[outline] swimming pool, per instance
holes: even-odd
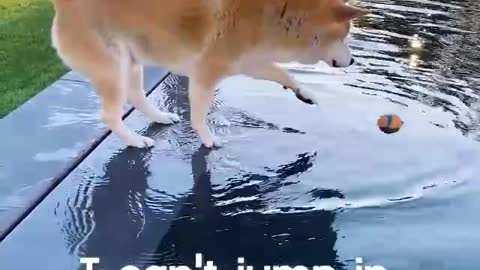
[[[225,146],[214,151],[201,148],[188,124],[187,79],[171,74],[151,96],[161,106],[177,112],[185,119],[182,123],[167,127],[152,125],[135,112],[126,120],[129,126],[142,130],[157,141],[155,148],[146,150],[126,149],[115,137],[109,137],[64,180],[0,246],[0,269],[29,269],[40,266],[45,269],[84,269],[79,257],[99,257],[104,269],[120,269],[128,264],[142,269],[152,265],[187,265],[194,269],[195,254],[199,253],[222,269],[237,269],[239,256],[245,259],[240,265],[262,269],[268,265],[302,265],[311,269],[315,266],[329,265],[334,270],[377,265],[389,269],[473,269],[479,266],[480,184],[480,35],[480,3],[476,1],[369,0],[357,3],[373,11],[368,17],[356,22],[350,41],[356,60],[355,66],[339,71],[323,66],[304,66],[293,63],[285,65],[295,78],[315,91],[319,98],[319,106],[306,105],[277,85],[241,77],[231,78],[221,83],[210,119],[212,127],[225,141]],[[396,113],[406,123],[398,133],[386,135],[376,127],[377,118],[384,113]]]

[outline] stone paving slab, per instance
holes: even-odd
[[[2,140],[0,140],[0,241],[15,223],[25,215],[65,174],[75,164],[108,134],[108,130],[104,127],[99,118],[99,101],[91,84],[76,72],[68,72],[57,81],[16,110],[0,120],[0,131]],[[161,82],[168,73],[164,68],[157,66],[149,66],[145,68],[144,77],[146,91],[149,92]],[[125,105],[125,113],[129,112],[131,106]]]

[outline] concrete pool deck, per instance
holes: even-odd
[[[69,72],[23,105],[0,120],[0,131],[1,135],[0,150],[0,241],[69,173],[86,156],[110,133],[102,124],[98,116],[99,103],[91,84],[84,78],[74,72]],[[148,95],[164,80],[168,73],[164,68],[148,66],[145,70],[144,83]],[[124,118],[131,112],[131,107],[126,104]]]

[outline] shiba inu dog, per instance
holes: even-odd
[[[124,102],[128,102],[152,121],[165,124],[171,124],[180,120],[176,114],[161,111],[148,101],[143,90],[143,64],[158,64],[167,68],[172,72],[189,77],[189,97],[191,109],[191,125],[202,143],[207,147],[219,146],[220,142],[207,125],[207,116],[217,83],[224,78],[235,75],[246,75],[255,79],[272,81],[292,91],[302,101],[312,104],[316,103],[314,94],[303,88],[275,63],[294,61],[307,64],[323,61],[334,67],[347,67],[354,62],[348,47],[344,42],[350,30],[351,20],[364,16],[367,11],[349,5],[343,0],[118,0],[53,0],[55,14],[52,29],[52,43],[59,56],[67,66],[87,77],[94,84],[102,105],[101,111],[102,119],[108,128],[128,145],[139,148],[152,146],[154,141],[127,128],[121,119]]]

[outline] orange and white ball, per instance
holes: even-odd
[[[385,133],[388,134],[396,133],[400,130],[404,123],[398,115],[392,114],[381,115],[377,122],[377,124],[380,130]]]

